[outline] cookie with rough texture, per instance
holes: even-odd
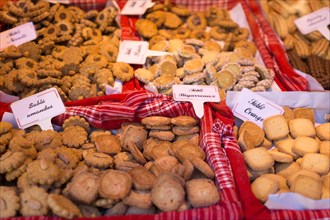
[[[316,133],[318,138],[323,141],[330,141],[330,122],[329,122],[322,124],[316,127]]]
[[[157,34],[158,30],[157,29],[157,25],[153,22],[147,19],[140,19],[136,22],[135,26],[136,30],[144,37],[146,38],[150,38]]]
[[[146,125],[161,126],[170,125],[171,123],[171,118],[162,116],[152,116],[144,118],[141,121],[142,124]]]
[[[172,132],[176,135],[186,135],[196,133],[198,133],[200,130],[199,126],[173,126],[172,128]]]
[[[26,157],[22,152],[17,152],[7,151],[7,152],[0,156],[0,172],[1,174],[12,171],[13,170],[19,167],[23,164]]]
[[[62,128],[65,129],[68,127],[73,126],[78,126],[82,127],[87,131],[85,132],[89,132],[90,128],[89,124],[83,117],[77,116],[71,116],[65,120],[62,125]]]
[[[259,171],[266,170],[273,166],[274,164],[274,160],[273,158],[265,148],[253,148],[255,149],[248,150],[243,153],[244,158],[248,166],[252,169],[256,171]]]
[[[86,156],[84,156],[85,163],[89,166],[90,166],[101,169],[111,168],[113,165],[113,161],[112,157],[107,154],[99,152],[89,152],[91,153],[87,153]]]
[[[126,205],[132,206],[143,209],[147,209],[151,208],[153,204],[151,198],[151,193],[147,191],[137,191],[131,190],[130,194],[122,200]]]
[[[51,185],[59,179],[60,171],[58,167],[54,164],[51,162],[44,159],[40,159],[42,160],[36,160],[29,164],[26,171],[27,172],[27,176],[30,181],[37,184],[47,185]]]
[[[87,141],[87,134],[86,130],[82,127],[78,126],[72,126],[68,127],[62,132],[63,144],[69,147],[79,148],[82,145]]]
[[[286,120],[283,115],[276,115],[267,118],[263,120],[263,127],[266,135],[268,139],[273,140],[277,140],[286,137],[289,133],[289,128]]]
[[[7,218],[16,216],[16,212],[17,212],[20,206],[20,200],[18,196],[15,188],[13,187],[4,186],[0,186],[0,205],[1,203],[0,210],[0,218]]]
[[[175,134],[171,131],[167,131],[161,130],[152,129],[151,131],[150,129],[149,136],[151,137],[166,141],[171,141],[175,138]]]
[[[68,199],[62,195],[56,194],[49,194],[49,195],[47,199],[48,204],[53,213],[61,217],[71,219],[75,217],[80,217],[82,216],[80,211],[78,207]]]
[[[208,179],[196,179],[186,182],[186,186],[187,196],[190,203],[193,207],[203,207],[213,205],[220,201],[220,193],[219,193],[217,188],[212,180]]]
[[[280,186],[279,182],[275,180],[262,175],[255,180],[253,182],[251,185],[252,192],[253,192],[257,199],[264,203],[268,200],[268,196],[271,194],[275,194],[278,191]]]
[[[289,125],[290,134],[295,138],[300,136],[315,137],[316,133],[316,131],[314,127],[314,125],[311,120],[304,118],[298,118],[290,120]]]
[[[186,160],[186,159],[190,159],[195,157],[199,157],[200,159],[205,160],[205,153],[198,145],[194,145],[194,144],[190,142],[183,145],[179,148],[174,151],[174,155],[182,162]]]
[[[47,201],[48,193],[43,188],[35,186],[31,186],[33,187],[27,189],[23,192],[20,195],[20,199],[21,203],[20,212],[23,216],[42,216],[47,215],[49,209]]]
[[[12,129],[12,124],[8,122],[3,122],[5,121],[1,122],[0,123],[0,135],[4,134],[8,132]]]
[[[155,181],[155,176],[148,171],[145,167],[141,166],[138,166],[132,169],[128,172],[131,176],[133,181],[133,185],[135,189],[140,190],[150,190],[152,187]]]

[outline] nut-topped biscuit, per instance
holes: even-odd
[[[263,127],[265,132],[268,139],[273,140],[277,140],[286,137],[289,133],[289,128],[286,119],[281,115],[277,115],[269,117],[263,120]]]
[[[0,202],[1,200],[0,216],[1,218],[5,218],[14,217],[20,206],[19,200],[20,201],[15,188],[6,186],[0,186]]]

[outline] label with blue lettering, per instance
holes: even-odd
[[[0,51],[1,51],[6,48],[13,45],[18,46],[22,44],[33,40],[37,38],[36,32],[34,26],[32,22],[29,22],[24,24],[0,33]]]
[[[241,92],[234,106],[233,111],[234,115],[244,121],[250,121],[256,124],[262,128],[263,126],[263,120],[268,117],[279,114],[283,114],[284,111],[282,107],[278,105],[256,93],[248,89],[244,88]]]

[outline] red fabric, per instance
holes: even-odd
[[[70,0],[70,5],[72,5],[77,6],[86,11],[92,10],[96,10],[100,11],[105,8],[106,4],[107,4],[107,0]]]
[[[260,202],[254,195],[251,189],[249,180],[247,175],[247,171],[244,159],[233,133],[232,126],[233,125],[224,123],[221,119],[217,118],[213,125],[213,130],[219,134],[222,146],[225,150],[231,166],[232,172],[233,173],[237,189],[243,206],[244,216],[246,220],[265,219],[307,219],[305,220],[315,219],[330,218],[330,210],[305,210],[301,211],[291,210],[270,210]]]
[[[243,0],[242,4],[249,23],[254,40],[261,54],[267,68],[273,69],[276,74],[275,81],[283,91],[308,91],[308,84],[307,80],[303,77],[294,72],[293,68],[291,67],[286,58],[286,54],[284,50],[275,33],[264,16],[256,0]]]

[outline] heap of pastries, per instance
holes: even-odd
[[[238,142],[243,154],[246,164],[249,178],[251,182],[252,193],[262,202],[266,202],[270,194],[290,192],[294,192],[315,200],[330,198],[330,122],[314,126],[314,113],[312,109],[300,108],[292,109],[285,107],[285,113],[282,115],[276,115],[266,118],[263,122],[263,129],[251,122],[247,121],[242,124],[238,131]]]
[[[330,90],[330,51],[329,47],[330,43],[319,31],[314,31],[308,34],[304,35],[300,32],[295,23],[295,20],[302,16],[306,15],[322,8],[326,7],[330,7],[329,1],[325,0],[299,1],[269,0],[260,1],[262,8],[265,13],[268,20],[283,42],[287,52],[291,65],[295,68],[305,73],[312,75],[325,89]]]
[[[51,87],[55,87],[64,101],[75,100],[102,95],[106,92],[106,85],[113,86],[116,79],[126,82],[133,78],[133,68],[125,63],[115,63],[117,57],[120,38],[120,31],[115,20],[118,11],[113,7],[107,7],[99,12],[95,10],[86,12],[75,6],[65,6],[58,3],[54,4],[41,0],[35,2],[25,1],[9,2],[0,10],[0,22],[4,23],[9,28],[32,21],[36,30],[37,38],[33,41],[25,43],[17,47],[11,46],[0,52],[0,90],[11,95],[16,95],[23,98]]]
[[[85,119],[74,115],[63,122],[63,130],[58,132],[49,130],[43,131],[32,129],[28,131],[15,129],[7,122],[0,122],[0,217],[57,215],[65,218],[107,216],[134,214],[154,214],[160,211],[180,211],[213,205],[219,202],[220,194],[214,182],[214,172],[205,161],[206,156],[204,152],[199,146],[199,121],[189,116],[179,116],[171,118],[160,116],[153,116],[142,119],[141,123],[133,122],[126,122],[113,134],[108,130],[91,129]]]

